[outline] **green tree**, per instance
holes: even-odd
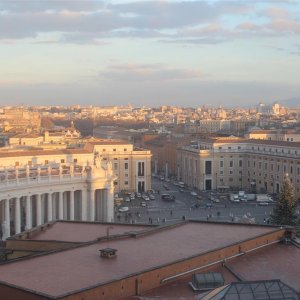
[[[297,203],[296,199],[294,195],[294,189],[288,177],[288,175],[286,175],[284,179],[282,189],[280,193],[279,200],[276,206],[273,211],[273,213],[271,217],[271,223],[279,225],[286,225],[295,226],[297,223],[297,218],[296,211]]]

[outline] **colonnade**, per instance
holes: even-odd
[[[3,240],[10,236],[54,220],[70,220],[93,221],[109,222],[113,221],[113,190],[109,189],[84,189],[80,190],[58,191],[50,193],[40,193],[14,197],[0,200],[0,215],[1,221],[0,236]]]

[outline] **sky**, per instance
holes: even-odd
[[[0,0],[0,105],[96,105],[100,106],[115,105],[154,106],[167,105],[190,106],[196,107],[202,105],[244,106],[255,105],[259,102],[270,103],[281,99],[300,98],[300,0],[203,0],[199,1],[185,0],[130,1],[72,0]]]

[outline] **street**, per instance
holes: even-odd
[[[269,218],[275,204],[263,206],[254,201],[248,202],[242,202],[236,203],[231,201],[223,195],[217,194],[212,195],[221,202],[217,203],[210,200],[211,196],[211,192],[203,192],[195,191],[201,198],[191,195],[192,190],[185,189],[180,192],[179,187],[172,182],[168,182],[162,181],[157,178],[152,178],[152,188],[154,191],[155,200],[150,200],[146,201],[141,198],[136,198],[128,203],[124,201],[121,207],[128,207],[128,211],[124,212],[119,212],[117,207],[115,214],[115,222],[138,223],[159,224],[172,222],[186,219],[232,222],[241,222],[240,218],[246,217],[246,219],[255,218],[255,223],[260,224],[267,224]],[[165,201],[161,199],[161,194],[169,194],[175,197],[175,201]],[[146,203],[146,207],[141,206],[142,201]]]

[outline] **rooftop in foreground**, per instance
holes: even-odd
[[[225,285],[234,282],[239,282],[242,278],[242,282],[280,279],[283,283],[287,284],[298,293],[300,298],[300,282],[299,278],[300,262],[300,250],[298,247],[291,245],[276,244],[276,245],[269,246],[231,260],[227,262],[225,267],[220,264],[212,267],[208,270],[202,271],[198,271],[198,273],[205,272],[221,272],[225,280]],[[189,285],[189,283],[192,279],[192,275],[189,275],[149,291],[141,295],[141,299],[146,300],[158,299],[171,300],[178,300],[182,299],[189,300],[195,300],[196,295],[202,294],[197,291],[194,292]],[[124,298],[124,300],[136,300],[140,298],[133,296],[131,297]]]
[[[126,238],[100,242],[78,247],[41,256],[9,263],[0,266],[0,281],[24,289],[28,289],[39,293],[56,297],[121,279],[126,277],[187,259],[217,249],[226,247],[241,241],[255,238],[265,234],[280,230],[278,227],[241,225],[214,223],[191,222],[175,226],[150,230],[151,233],[139,235],[134,238]],[[113,248],[118,250],[116,258],[112,259],[100,258],[98,249]]]

